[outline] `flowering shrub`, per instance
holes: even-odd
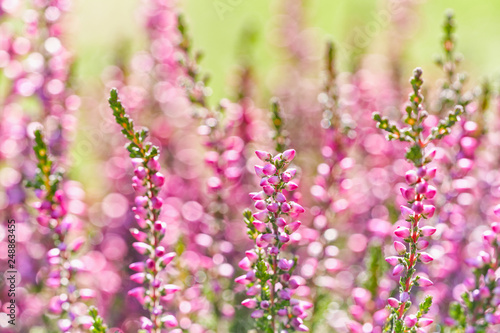
[[[261,68],[268,69],[250,55],[255,36],[247,30],[242,38],[239,63],[226,92],[230,97],[215,102],[209,76],[189,28],[190,16],[181,14],[175,1],[144,0],[136,14],[143,19],[144,39],[140,50],[132,54],[122,48],[98,81],[91,84],[74,75],[73,64],[81,55],[71,51],[71,36],[65,25],[71,0],[0,1],[0,76],[2,103],[0,118],[0,215],[6,223],[0,225],[0,257],[5,264],[0,285],[0,326],[4,332],[172,332],[176,333],[247,332],[272,333],[304,332],[401,333],[446,332],[491,333],[500,331],[499,245],[500,221],[499,104],[496,83],[466,76],[457,46],[455,19],[451,11],[445,14],[438,66],[443,76],[433,84],[424,84],[422,68],[415,69],[407,87],[398,77],[407,71],[403,61],[405,28],[418,4],[413,1],[398,2],[381,29],[399,38],[388,38],[389,52],[381,46],[376,56],[365,46],[328,43],[324,53],[308,27],[305,2],[288,0],[270,10],[279,12],[270,30],[279,33],[277,48],[287,55],[268,79],[262,81]],[[324,65],[322,73],[317,70],[321,57]],[[345,70],[344,59],[347,55],[350,70]]]

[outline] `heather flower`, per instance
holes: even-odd
[[[109,103],[118,124],[123,128],[122,132],[129,141],[127,148],[135,166],[134,173],[142,178],[141,185],[147,189],[145,195],[136,196],[134,209],[136,213],[135,218],[146,223],[140,222],[141,231],[134,228],[130,231],[134,235],[139,235],[145,242],[136,242],[132,245],[138,252],[146,257],[142,265],[135,263],[132,267],[141,269],[141,273],[136,273],[131,276],[132,281],[144,285],[130,290],[129,295],[136,298],[149,313],[149,318],[143,317],[142,328],[148,332],[159,332],[170,327],[174,327],[178,324],[172,315],[165,315],[164,307],[161,303],[162,297],[179,289],[170,287],[166,288],[163,273],[175,254],[167,254],[164,247],[159,244],[165,236],[166,230],[165,224],[158,220],[161,211],[162,201],[158,196],[160,188],[153,181],[152,175],[156,175],[154,179],[160,179],[164,176],[160,172],[158,148],[146,141],[147,130],[136,131],[132,121],[126,114],[122,105],[118,98],[117,90],[112,90],[110,96]],[[163,258],[167,255],[168,259]]]
[[[409,98],[409,102],[406,108],[405,123],[410,126],[400,129],[395,125],[390,124],[386,118],[382,118],[378,113],[373,114],[379,128],[389,132],[388,139],[409,142],[410,146],[407,150],[406,159],[413,164],[414,169],[408,171],[405,176],[406,181],[411,190],[412,195],[404,195],[408,192],[407,188],[401,191],[408,202],[401,207],[401,212],[406,222],[410,223],[410,228],[398,226],[394,233],[396,237],[402,239],[408,246],[397,245],[397,250],[401,257],[389,257],[385,260],[396,267],[393,270],[393,275],[398,275],[405,271],[401,276],[399,290],[401,295],[409,295],[414,285],[425,287],[431,286],[433,282],[427,278],[420,275],[415,275],[418,262],[429,263],[434,259],[426,252],[419,252],[417,245],[421,237],[430,237],[436,232],[436,228],[429,226],[420,226],[424,221],[433,215],[435,207],[431,204],[426,204],[428,187],[428,182],[432,180],[434,173],[428,174],[428,164],[432,162],[433,153],[428,155],[426,151],[427,146],[431,141],[440,139],[450,132],[450,128],[459,120],[459,115],[464,111],[460,105],[435,127],[430,130],[430,134],[424,136],[423,129],[423,122],[428,116],[427,112],[423,110],[423,97],[420,91],[423,83],[422,78],[422,70],[418,67],[410,81],[413,91]],[[419,306],[419,312],[415,315],[406,315],[409,308],[409,300],[400,300],[398,306],[391,308],[391,314],[387,322],[388,330],[392,332],[404,332],[412,327],[428,312],[432,302],[432,297],[428,295]]]
[[[66,194],[60,189],[63,178],[62,170],[56,169],[55,163],[52,159],[50,150],[45,142],[40,130],[35,130],[34,135],[34,144],[33,148],[37,159],[37,168],[35,179],[27,185],[33,187],[41,200],[35,204],[38,212],[37,221],[41,224],[40,229],[49,228],[53,241],[52,247],[47,253],[47,259],[49,266],[49,272],[47,276],[46,285],[55,290],[56,296],[52,296],[50,309],[56,316],[59,329],[64,332],[84,327],[77,318],[79,314],[79,302],[94,298],[95,294],[91,289],[78,289],[76,282],[76,275],[81,268],[74,255],[82,245],[84,241],[78,238],[70,242],[70,235],[73,221],[68,213]]]
[[[287,196],[283,192],[287,182],[282,178],[295,155],[295,150],[287,150],[283,153],[273,156],[266,152],[258,151],[257,156],[261,157],[266,164],[262,168],[265,172],[256,172],[262,179],[261,186],[274,189],[268,194],[262,195],[255,193],[250,195],[256,202],[265,201],[264,210],[254,214],[247,210],[244,214],[249,236],[255,243],[255,248],[247,253],[239,265],[247,274],[237,278],[236,282],[247,286],[246,295],[251,297],[242,302],[243,306],[254,309],[251,316],[256,322],[256,327],[260,330],[272,332],[290,331],[309,331],[302,321],[307,315],[304,311],[311,307],[310,303],[293,298],[294,291],[299,285],[298,280],[292,275],[297,264],[297,257],[287,260],[284,250],[291,234],[297,231],[301,222],[294,220],[305,210],[297,203],[290,200],[281,200]],[[278,181],[268,182],[272,177],[276,177]],[[258,229],[255,224],[257,218],[260,222]],[[286,206],[293,208],[282,209]],[[291,178],[287,178],[289,182]]]

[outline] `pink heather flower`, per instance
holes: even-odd
[[[406,172],[405,177],[407,183],[411,185],[417,182],[419,177],[418,176],[415,170],[410,170]]]
[[[256,220],[263,221],[263,222],[267,220],[268,216],[268,211],[266,210],[264,210],[257,213],[254,213],[253,216]]]
[[[173,294],[181,290],[182,289],[178,286],[173,284],[165,284],[163,287],[167,295]]]
[[[286,198],[284,194],[280,192],[276,194],[276,201],[280,203],[282,203],[286,202]]]
[[[282,154],[283,159],[287,162],[289,162],[293,160],[295,156],[296,152],[294,149],[291,149],[284,151]]]
[[[134,171],[135,176],[142,180],[147,176],[147,169],[141,166],[138,166]]]
[[[144,233],[135,228],[133,228],[129,230],[131,234],[137,241],[142,242],[144,242],[147,238],[147,234]]]
[[[169,315],[164,315],[160,320],[166,324],[166,326],[173,328],[178,326],[178,322],[174,315],[167,314]]]
[[[400,238],[408,238],[410,235],[410,230],[408,228],[404,227],[398,226],[396,230],[394,232],[395,235]]]
[[[428,241],[424,239],[419,239],[419,242],[418,240],[416,247],[417,245],[417,249],[421,250],[425,250],[429,245],[429,241]]]
[[[286,190],[289,191],[293,191],[297,189],[298,187],[298,185],[296,183],[292,182],[288,182],[285,187]]]
[[[146,274],[141,272],[142,273],[137,273],[130,276],[131,281],[135,282],[139,284],[142,284],[144,282]]]
[[[163,186],[165,181],[165,177],[159,171],[151,176],[151,180],[153,184],[157,187],[159,187]]]
[[[239,284],[243,284],[244,285],[249,283],[251,281],[248,281],[246,275],[242,275],[235,278],[235,282]]]
[[[414,315],[409,315],[405,317],[405,325],[410,328],[416,325],[417,321],[417,317]]]
[[[298,279],[294,277],[292,277],[289,281],[289,287],[292,289],[296,289],[301,285]]]
[[[91,289],[83,288],[84,289],[80,289],[79,292],[80,299],[85,300],[91,299],[95,298],[96,294],[96,291]]]
[[[255,173],[260,177],[264,177],[265,175],[263,169],[263,167],[261,166],[256,165],[255,167],[254,165]]]
[[[145,267],[145,263],[143,262],[136,262],[131,264],[130,263],[129,267],[131,270],[140,272],[144,271]]]
[[[433,322],[433,320],[429,318],[420,318],[417,325],[419,327],[425,327],[431,325]]]
[[[293,267],[294,263],[294,261],[293,260],[281,259],[280,259],[278,263],[278,268],[282,269],[280,270],[288,271]]]
[[[437,168],[432,168],[428,170],[426,174],[426,180],[430,180],[434,178],[435,178],[437,172]]]
[[[490,244],[494,243],[493,242],[497,237],[497,236],[493,231],[489,230],[488,230],[483,233],[483,237],[484,241]]]
[[[277,223],[278,227],[282,227],[282,228],[286,226],[287,222],[286,224],[286,220],[280,217],[281,218],[277,218],[276,221],[276,225]]]
[[[395,276],[399,275],[403,270],[404,269],[404,265],[400,264],[399,264],[395,266],[393,270],[392,275]]]
[[[436,155],[437,151],[434,149],[429,153],[427,153],[424,157],[425,162],[428,163],[432,162]]]
[[[434,283],[430,280],[424,277],[420,277],[418,280],[418,284],[422,287],[426,287],[434,285],[432,284]]]
[[[266,205],[267,206],[265,201],[264,200],[260,200],[255,202],[254,207],[257,209],[262,210],[266,209]]]
[[[431,257],[428,253],[424,252],[421,252],[419,257],[422,262],[424,263],[428,263],[434,260],[432,256]]]
[[[144,196],[139,196],[135,198],[135,205],[138,207],[144,207],[148,205],[148,198]]]
[[[166,266],[167,265],[175,258],[176,254],[175,252],[171,252],[164,255],[160,258],[159,263]]]
[[[287,225],[286,224],[285,230],[288,234],[292,234],[296,231],[297,231],[301,224],[301,222],[299,221],[295,221],[291,223]]]
[[[267,206],[267,210],[271,212],[277,212],[279,210],[279,206],[277,202],[274,202],[268,205]]]
[[[406,189],[402,187],[400,189],[401,193],[406,200],[409,201],[413,201],[415,198],[415,193],[416,195],[415,189],[412,188]]]
[[[499,217],[500,217],[500,204],[498,205],[494,208],[494,214]]]
[[[291,211],[291,207],[290,204],[289,204],[286,202],[282,204],[281,207],[282,212],[287,213]]]
[[[270,244],[264,240],[262,236],[262,234],[261,234],[257,236],[256,241],[256,245],[261,248],[266,247]]]
[[[141,254],[144,254],[152,252],[152,247],[149,245],[145,243],[141,242],[134,242],[132,245],[137,252]]]
[[[260,318],[264,316],[264,311],[262,310],[256,310],[252,312],[251,317],[255,319]]]
[[[400,307],[399,306],[399,301],[396,299],[391,297],[391,298],[388,299],[388,303],[391,307],[396,308]]]
[[[423,214],[429,218],[433,217],[434,213],[435,213],[435,209],[436,209],[434,205],[424,205],[423,208]]]
[[[275,166],[273,164],[269,163],[263,167],[263,171],[264,175],[271,176],[275,174],[277,170]]]
[[[261,232],[265,232],[267,228],[267,224],[263,222],[256,220],[255,219],[252,223],[256,229],[257,231]]]
[[[128,295],[138,299],[144,297],[144,295],[145,289],[142,287],[137,287],[128,291]]]
[[[425,194],[426,198],[429,199],[433,199],[435,196],[437,192],[436,188],[434,186],[430,185],[429,185]]]
[[[416,212],[404,205],[401,205],[400,207],[401,213],[403,217],[403,218],[407,219]]]
[[[155,172],[159,171],[161,166],[160,167],[160,163],[158,161],[158,157],[156,157],[154,158],[149,160],[147,163],[148,168],[152,171]]]
[[[269,184],[274,185],[278,185],[281,181],[279,177],[277,176],[273,176],[271,177],[267,180]]]
[[[278,239],[281,243],[285,243],[289,242],[290,238],[290,236],[288,234],[284,233],[280,233],[279,237],[278,235]]]
[[[399,264],[400,262],[399,260],[400,258],[396,256],[392,256],[385,258],[385,261],[391,265],[394,266]]]
[[[423,212],[424,208],[424,206],[422,202],[420,201],[415,201],[412,206],[412,210],[417,214],[421,214]]]
[[[272,156],[269,152],[257,150],[255,153],[259,159],[265,162],[271,159]]]
[[[291,210],[293,213],[300,214],[305,212],[305,210],[300,204],[293,202],[291,202],[292,206],[292,210]]]
[[[396,251],[399,255],[403,255],[406,251],[406,246],[402,243],[398,241],[395,241],[394,243],[394,247]]]
[[[415,188],[417,194],[425,194],[428,190],[428,186],[427,182],[423,181],[419,183],[418,183]]]
[[[249,257],[244,257],[243,259],[239,261],[238,266],[242,269],[246,271],[250,270],[252,266],[252,264],[248,258]]]
[[[427,237],[431,236],[435,233],[437,229],[433,227],[429,226],[425,226],[420,229],[422,233],[423,236]]]
[[[256,307],[257,306],[257,302],[256,300],[252,298],[253,299],[245,299],[241,304],[246,307],[251,309]]]

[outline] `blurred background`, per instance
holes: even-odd
[[[241,52],[241,36],[248,30],[253,31],[255,43],[251,51],[259,65],[256,69],[262,89],[269,89],[278,73],[274,69],[287,55],[283,54],[279,34],[276,30],[277,24],[283,15],[287,14],[287,8],[283,8],[283,1],[253,0],[186,0],[179,4],[185,12],[196,48],[202,50],[205,55],[202,65],[211,75],[211,85],[216,99],[228,94],[227,83]],[[405,43],[402,61],[402,67],[407,78],[415,66],[422,66],[427,73],[436,74],[440,69],[433,65],[434,56],[440,51],[441,27],[445,10],[451,8],[455,12],[458,29],[458,49],[466,58],[465,69],[473,75],[490,76],[499,75],[500,66],[496,58],[500,52],[500,41],[497,36],[500,29],[500,3],[495,1],[442,0],[436,1],[418,0],[411,16],[405,18],[405,30],[400,31]],[[76,0],[70,23],[73,31],[71,43],[79,58],[78,73],[82,78],[90,79],[98,77],[106,65],[112,63],[116,48],[126,42],[132,50],[140,49],[145,37],[140,26],[138,11],[141,1],[95,0]],[[358,0],[303,0],[304,26],[310,42],[315,46],[310,56],[312,61],[321,62],[324,45],[323,41],[328,38],[339,44],[352,49],[359,47],[364,48],[366,52],[375,53],[385,56],[391,53],[387,32],[391,27],[390,11],[386,1]],[[349,69],[350,60],[345,56],[340,59],[340,69]]]

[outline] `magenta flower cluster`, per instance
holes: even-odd
[[[260,184],[262,191],[249,193],[252,199],[257,212],[251,215],[246,213],[246,221],[250,238],[256,243],[254,249],[247,251],[245,256],[239,263],[239,267],[248,272],[237,278],[235,282],[247,285],[246,295],[250,297],[243,301],[242,305],[253,310],[251,317],[256,319],[257,328],[264,331],[276,332],[309,331],[303,320],[307,315],[306,310],[312,307],[311,303],[293,298],[294,291],[302,284],[301,279],[293,274],[296,267],[298,258],[287,258],[285,250],[290,241],[290,237],[298,230],[301,224],[297,217],[304,212],[304,208],[296,202],[287,198],[287,195],[299,187],[292,180],[296,173],[296,169],[287,168],[295,156],[295,150],[290,149],[274,156],[264,151],[256,151],[257,157],[266,164],[262,166],[255,166],[255,172],[261,179]]]

